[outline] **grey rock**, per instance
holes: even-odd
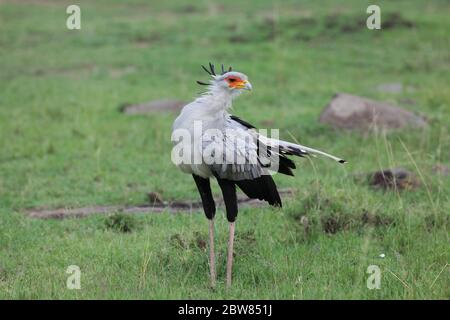
[[[345,129],[358,129],[366,131],[372,129],[380,128],[387,129],[398,129],[408,127],[422,128],[427,127],[427,123],[424,118],[413,113],[405,109],[386,103],[376,101],[366,98],[343,93],[338,93],[333,98],[326,108],[322,112],[319,121],[330,125],[336,128]]]

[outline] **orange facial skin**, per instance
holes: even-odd
[[[231,77],[227,77],[226,80],[228,83],[230,88],[240,89],[244,88],[247,81],[235,76],[229,76]]]

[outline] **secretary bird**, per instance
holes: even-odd
[[[207,91],[185,106],[173,124],[172,141],[177,142],[172,151],[172,161],[184,172],[192,175],[200,195],[205,215],[209,220],[209,258],[211,286],[215,287],[216,279],[214,241],[214,220],[216,209],[210,186],[210,178],[216,178],[223,195],[229,228],[229,236],[227,257],[226,280],[227,287],[231,287],[235,222],[238,212],[236,185],[250,198],[264,200],[273,206],[282,207],[282,202],[271,174],[275,172],[293,176],[292,169],[296,168],[295,163],[286,156],[322,155],[341,163],[347,162],[330,154],[301,145],[267,137],[256,132],[256,128],[247,122],[228,113],[234,99],[245,90],[252,90],[252,86],[245,74],[233,71],[231,66],[226,72],[222,64],[221,74],[216,74],[214,65],[209,62],[209,69],[202,67],[211,77],[209,82],[196,81],[198,84],[207,86]]]

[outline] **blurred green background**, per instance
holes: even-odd
[[[280,1],[264,0],[242,1],[77,1],[81,9],[81,30],[66,29],[66,8],[72,1],[33,0],[1,1],[0,6],[0,298],[285,298],[289,299],[334,298],[446,298],[450,298],[448,265],[449,177],[432,171],[435,165],[449,167],[450,82],[449,1]],[[197,199],[198,195],[191,177],[178,171],[170,161],[170,135],[174,112],[127,116],[119,111],[121,105],[161,99],[192,100],[202,89],[194,81],[208,79],[199,66],[209,62],[222,63],[247,74],[255,90],[235,101],[233,113],[260,127],[280,128],[281,138],[292,139],[346,158],[350,165],[343,167],[329,161],[297,160],[296,178],[275,176],[278,185],[297,189],[296,197],[284,199],[284,210],[242,208],[238,221],[234,288],[227,292],[220,283],[215,291],[209,290],[207,258],[200,240],[207,237],[207,223],[203,213],[117,216],[94,215],[84,219],[40,220],[25,217],[27,208],[51,208],[117,204],[126,205],[146,203],[146,192],[159,192],[165,200]],[[396,104],[428,117],[429,129],[369,134],[337,131],[317,122],[320,112],[336,92],[346,92]],[[421,187],[411,191],[378,191],[354,179],[353,175],[396,166],[406,167],[420,177]],[[65,285],[67,265],[78,264],[82,271],[82,290],[68,290]],[[366,267],[371,264],[379,265],[383,272],[381,290],[366,289]],[[368,4],[380,5],[382,30],[368,30],[365,26]],[[223,277],[226,222],[218,219],[219,277]],[[384,83],[402,83],[407,90],[399,92],[381,92],[375,88]],[[131,226],[131,233],[113,227],[117,219]],[[367,213],[380,223],[367,223],[362,217]],[[330,220],[338,226],[332,233],[325,227]],[[300,223],[301,217],[308,217],[309,224]]]

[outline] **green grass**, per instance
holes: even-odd
[[[450,178],[433,173],[432,167],[439,163],[450,167],[450,89],[447,82],[450,69],[449,4],[445,1],[379,1],[383,17],[396,13],[415,27],[399,26],[377,32],[365,29],[367,1],[221,1],[142,1],[79,1],[82,11],[82,30],[72,31],[65,29],[65,10],[70,1],[3,1],[0,5],[0,299],[88,298],[155,299],[193,298],[360,299],[450,299],[449,246]],[[285,139],[295,138],[306,144],[346,158],[350,163],[344,167],[327,160],[297,160],[296,178],[275,176],[278,185],[298,189],[294,198],[284,199],[284,209],[242,209],[238,217],[233,289],[224,289],[227,224],[221,207],[217,218],[218,286],[215,291],[208,288],[208,265],[203,240],[207,240],[207,222],[202,213],[94,216],[82,219],[50,220],[29,219],[24,214],[25,208],[144,203],[147,191],[159,191],[165,199],[197,199],[198,195],[191,177],[180,172],[170,163],[172,113],[130,117],[117,112],[121,104],[164,98],[191,100],[201,90],[194,81],[207,79],[199,66],[210,61],[227,64],[249,75],[255,91],[236,100],[234,113],[261,127],[269,119]],[[426,130],[364,135],[335,131],[317,122],[321,110],[336,92],[346,92],[398,104],[427,116],[431,126]],[[380,192],[353,178],[353,174],[401,165],[421,176],[422,186],[415,191]],[[82,269],[81,290],[66,289],[66,267],[76,264]],[[381,289],[367,290],[367,266],[377,264],[382,272]],[[398,81],[415,90],[392,94],[377,92],[377,84]],[[404,99],[413,99],[416,104],[404,105]]]

